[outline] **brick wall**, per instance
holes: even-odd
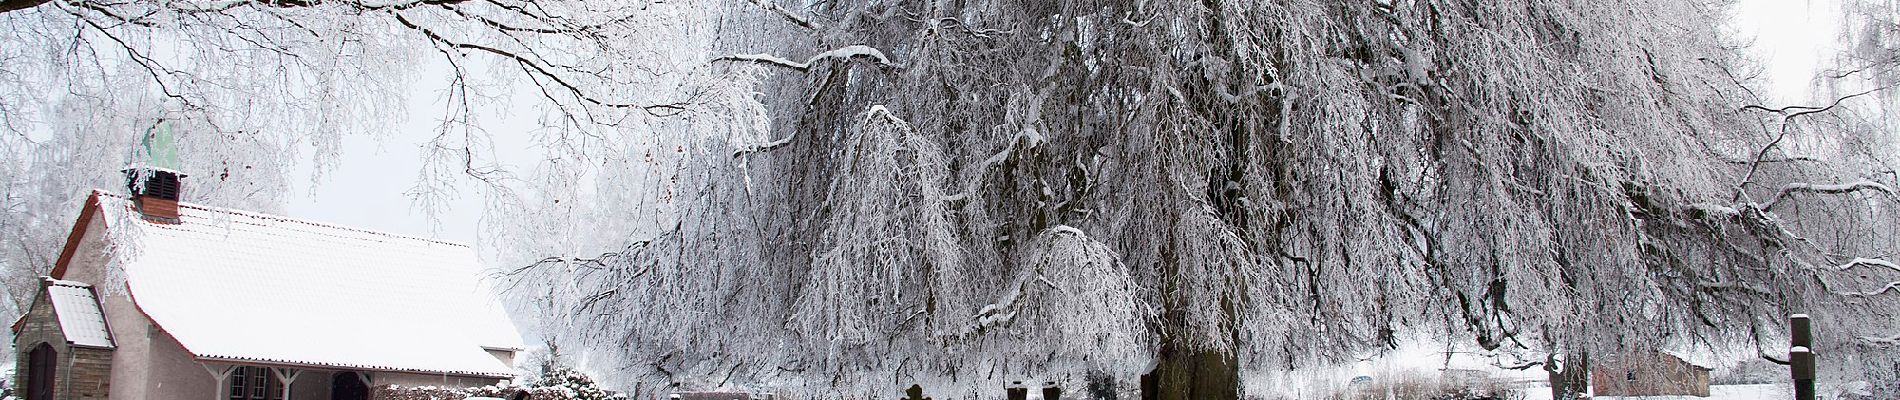
[[[25,316],[20,330],[14,339],[16,349],[15,390],[23,395],[27,387],[31,352],[42,343],[48,344],[57,353],[54,391],[56,398],[63,400],[99,400],[108,398],[112,350],[69,346],[60,327],[43,287]]]
[[[1607,359],[1592,370],[1592,386],[1597,396],[1709,396],[1709,370],[1693,365],[1674,356],[1659,352],[1642,352],[1636,354]]]

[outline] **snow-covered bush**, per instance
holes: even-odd
[[[1339,400],[1421,399],[1438,400],[1514,400],[1522,398],[1522,394],[1512,389],[1506,382],[1489,378],[1459,379],[1436,376],[1418,371],[1395,371],[1365,382],[1352,384],[1325,398]]]
[[[1771,384],[1787,379],[1789,374],[1788,367],[1775,364],[1763,359],[1756,358],[1742,360],[1716,369],[1712,374],[1712,384],[1720,385],[1727,384]]]
[[[575,396],[574,391],[556,387],[526,387],[518,385],[496,385],[468,388],[425,386],[412,387],[393,385],[385,385],[374,388],[375,394],[372,398],[391,400],[460,400],[472,397],[488,397],[515,400],[575,400],[584,398]]]
[[[611,395],[597,385],[595,381],[584,373],[570,368],[563,367],[549,371],[538,381],[531,385],[531,392],[558,392],[565,396],[559,399],[586,400],[608,400],[620,397]]]

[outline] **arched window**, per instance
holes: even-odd
[[[246,366],[236,368],[227,382],[229,400],[282,400],[282,385],[280,379],[268,367],[257,367]]]
[[[57,353],[48,343],[41,343],[30,352],[29,359],[26,396],[26,400],[53,400],[55,377],[57,373]]]

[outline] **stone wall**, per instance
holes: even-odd
[[[15,374],[12,378],[16,391],[23,397],[27,386],[30,361],[30,352],[41,343],[48,343],[62,357],[66,356],[69,349],[65,341],[43,286],[25,315],[15,336],[16,362]],[[63,361],[58,365],[65,365]]]
[[[98,400],[108,398],[113,350],[69,346],[43,286],[25,315],[15,338],[16,366],[13,380],[16,392],[23,396],[27,387],[31,352],[42,343],[49,345],[56,353],[54,395],[59,400]]]
[[[72,347],[70,355],[60,372],[65,376],[61,379],[65,385],[60,394],[60,398],[70,400],[96,400],[109,398],[110,389],[110,379],[113,351],[108,349]]]

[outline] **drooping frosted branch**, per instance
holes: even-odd
[[[797,62],[781,57],[764,53],[733,55],[720,58],[719,60],[749,62],[779,66],[803,72],[820,62],[830,59],[847,60],[859,57],[866,58],[879,65],[892,66],[891,61],[881,50],[865,45],[851,45],[819,53],[808,58],[803,62]]]

